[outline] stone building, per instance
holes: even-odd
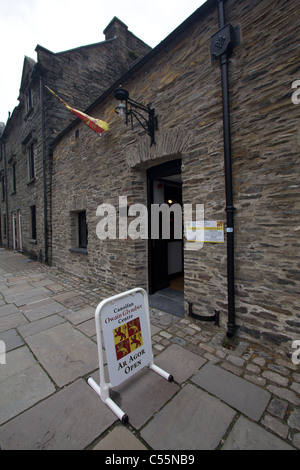
[[[291,343],[300,338],[299,274],[299,108],[292,101],[292,84],[299,76],[299,6],[297,0],[208,0],[172,33],[100,95],[89,108],[89,113],[109,123],[111,129],[100,138],[77,119],[55,138],[53,152],[52,211],[53,263],[64,270],[98,281],[105,297],[140,285],[152,294],[171,284],[176,276],[183,278],[185,314],[191,312],[199,317],[214,317],[217,310],[221,330],[229,336],[235,335],[291,354]],[[204,206],[204,220],[212,228],[223,222],[224,243],[204,243],[201,249],[192,249],[193,243],[185,239],[156,240],[130,237],[129,227],[136,233],[140,213],[134,204],[141,204],[145,207],[169,202]],[[119,85],[129,91],[129,97],[142,104],[152,103],[158,123],[153,146],[147,133],[134,118],[134,129],[115,113],[115,108],[119,103],[113,95]],[[115,207],[116,223],[116,237],[99,238],[100,227],[109,226],[114,234],[114,213],[108,210]],[[127,217],[127,237],[120,229],[120,221],[124,221],[124,210]]]
[[[51,224],[51,183],[52,167],[51,142],[75,117],[44,88],[47,85],[61,95],[69,105],[83,111],[92,102],[113,82],[135,62],[147,53],[151,48],[129,31],[126,25],[115,17],[104,30],[105,40],[98,43],[79,47],[68,51],[54,53],[39,45],[36,46],[37,61],[28,57],[24,58],[18,105],[9,118],[0,138],[0,165],[1,191],[0,212],[1,243],[8,248],[22,251],[42,261],[51,262],[52,229]]]

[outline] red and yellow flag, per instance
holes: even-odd
[[[52,90],[47,86],[45,85],[49,92],[53,94],[59,101],[65,105],[65,107],[78,117],[80,119],[89,127],[95,132],[99,134],[103,133],[105,131],[109,130],[109,125],[107,122],[91,117],[84,113],[71,107],[61,98]]]

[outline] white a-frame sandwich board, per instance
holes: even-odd
[[[104,300],[98,305],[95,312],[95,316],[98,350],[100,377],[100,386],[90,376],[88,383],[107,405],[124,424],[128,421],[128,417],[109,396],[109,389],[119,385],[146,366],[150,367],[154,371],[170,382],[173,380],[173,376],[154,364],[152,349],[148,296],[145,290],[141,288],[136,288]],[[106,381],[104,371],[103,349],[102,344],[101,327],[103,335],[110,383]]]

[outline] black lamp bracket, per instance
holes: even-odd
[[[128,126],[129,118],[133,129],[133,118],[135,118],[142,127],[147,132],[150,137],[151,141],[151,147],[155,142],[155,132],[158,128],[158,121],[155,112],[154,108],[151,108],[151,103],[147,104],[146,106],[131,99],[127,90],[126,90],[120,85],[116,91],[115,89],[115,98],[121,101],[121,102],[125,101],[125,109],[124,111],[126,119],[126,124]],[[118,107],[116,107],[116,111],[118,114]]]

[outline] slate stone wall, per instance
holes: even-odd
[[[21,214],[22,247],[19,242],[17,248],[39,260],[51,262],[52,248],[51,199],[52,161],[52,143],[59,133],[74,120],[74,115],[50,93],[45,89],[46,84],[71,106],[83,111],[106,90],[109,85],[132,64],[150,50],[151,48],[129,31],[126,25],[117,18],[114,18],[105,30],[105,41],[91,45],[83,46],[64,52],[54,53],[39,45],[36,47],[37,63],[29,58],[25,58],[22,75],[19,99],[20,103],[14,110],[6,125],[1,140],[0,174],[6,179],[7,199],[0,202],[2,244],[13,249],[12,224],[12,214]],[[30,180],[28,176],[28,147],[34,143],[35,178]],[[36,239],[32,239],[30,206],[36,206]],[[31,88],[33,105],[29,112],[26,106],[26,95]],[[16,163],[16,192],[12,191],[12,166]],[[5,229],[3,218],[7,218],[7,233],[4,233]],[[7,161],[7,175],[5,175],[4,157]],[[118,27],[118,37],[114,34],[116,27]],[[46,205],[44,195],[44,187],[46,187]],[[44,183],[44,167],[45,171],[46,185]],[[47,235],[45,238],[45,219]],[[66,177],[65,185],[69,181]]]
[[[221,82],[219,62],[210,58],[210,38],[218,29],[218,10],[213,7],[169,43],[123,83],[134,100],[153,103],[159,120],[159,129],[156,135],[156,145],[151,147],[149,138],[139,126],[126,128],[113,111],[117,101],[108,96],[93,112],[110,123],[110,130],[100,138],[82,124],[74,127],[55,144],[53,165],[53,263],[67,271],[96,280],[103,289],[103,297],[137,286],[148,288],[148,249],[146,240],[98,240],[95,229],[100,219],[96,215],[97,207],[103,203],[113,204],[118,209],[118,196],[127,196],[129,204],[138,203],[147,204],[146,169],[160,163],[178,158],[182,159],[183,204],[205,204],[205,220],[226,220]],[[229,68],[232,144],[232,160],[235,215],[236,322],[239,326],[237,335],[291,353],[291,341],[300,338],[299,273],[299,109],[291,101],[291,85],[299,74],[299,53],[298,3],[293,0],[227,0],[226,7],[227,20],[234,25],[240,24],[241,44],[234,49]],[[184,286],[185,302],[192,302],[195,314],[210,315],[216,309],[221,311],[221,327],[226,333],[227,313],[226,231],[224,244],[206,243],[200,251],[191,251],[186,244],[184,255]],[[72,230],[70,213],[80,208],[86,210],[88,226],[88,254],[71,253]],[[79,130],[79,138],[75,137],[75,130]]]

